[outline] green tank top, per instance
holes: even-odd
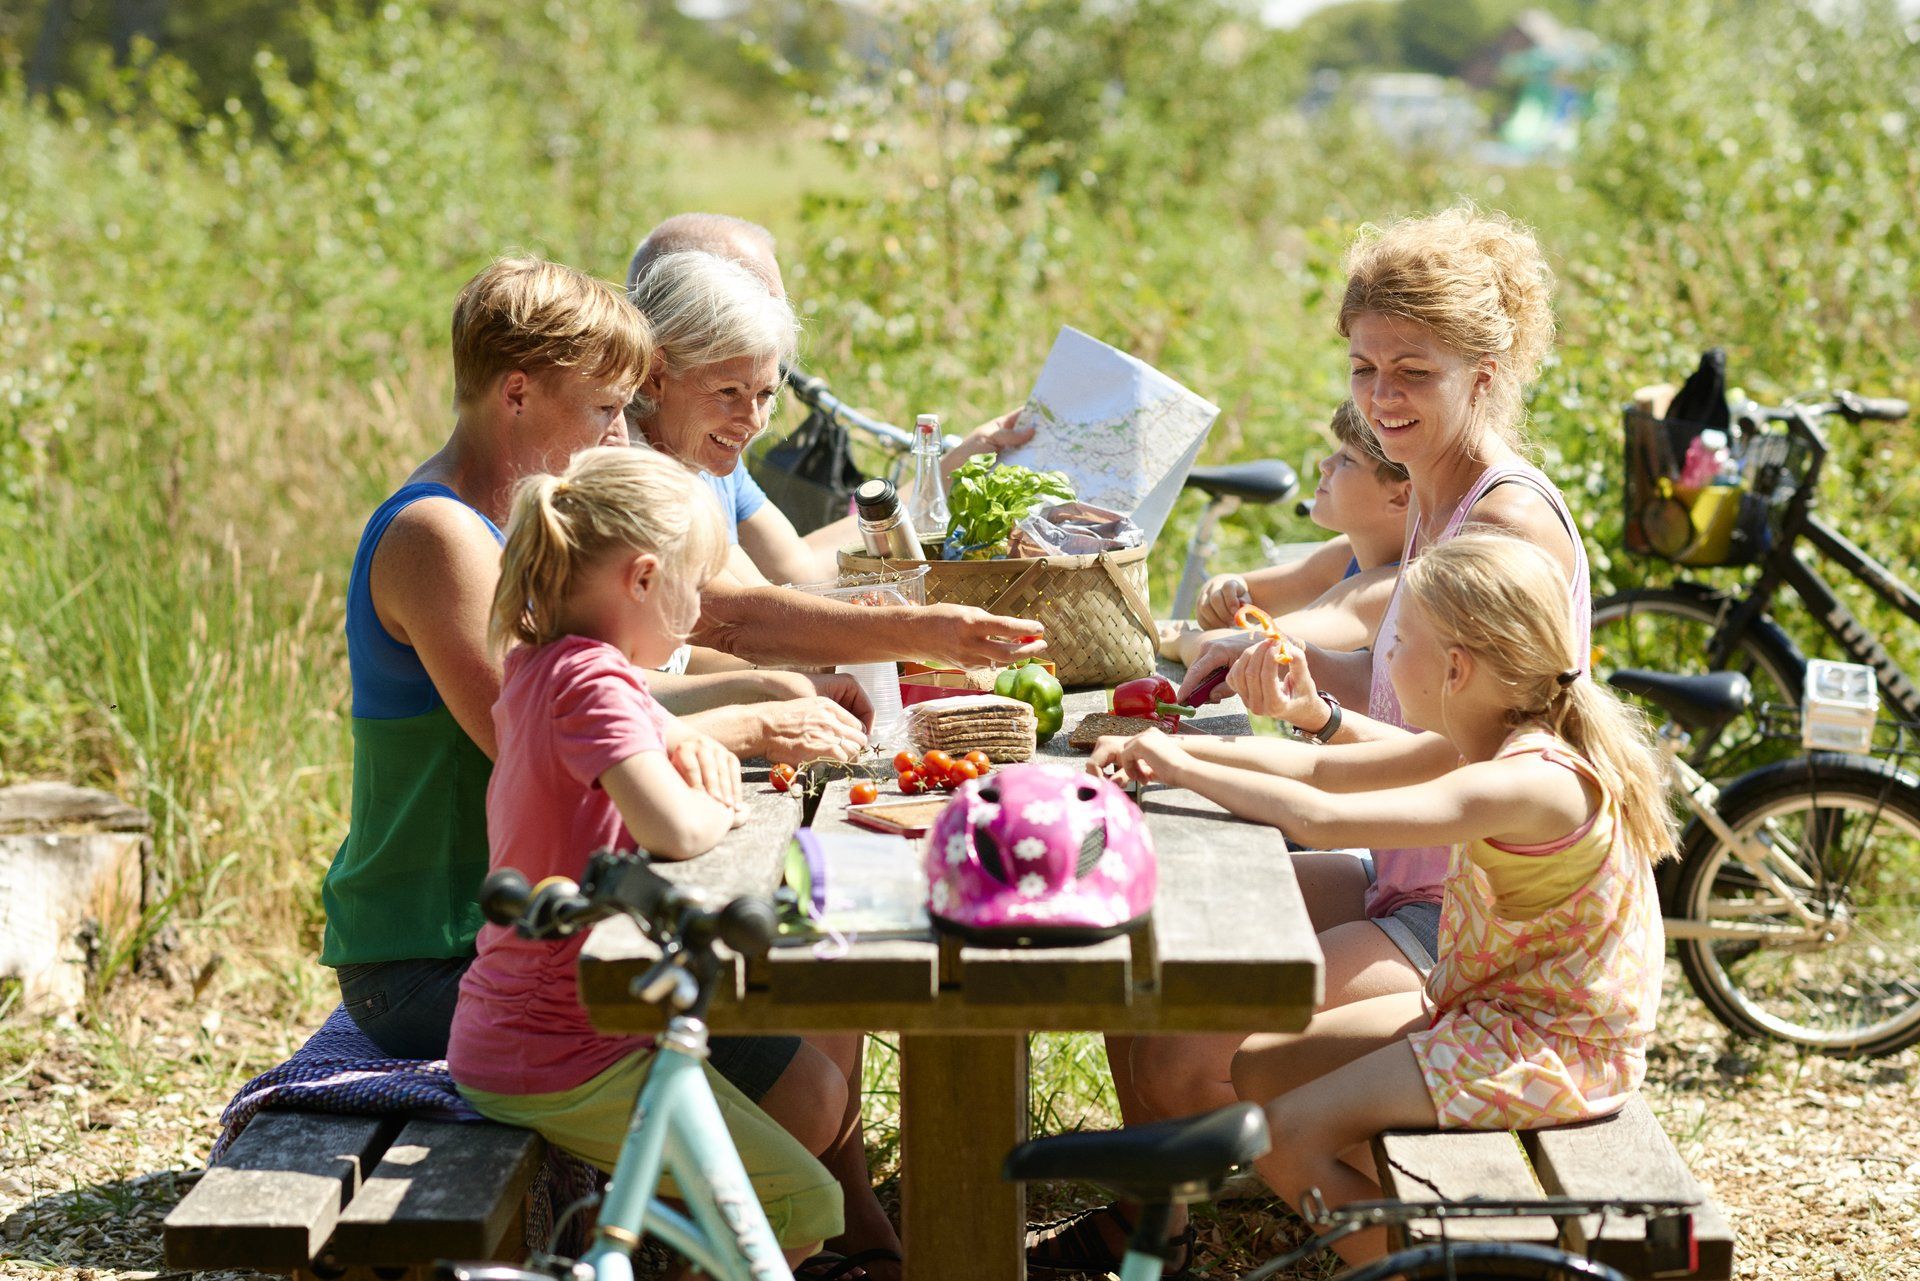
[[[444,484],[418,483],[405,486],[376,509],[362,533],[348,588],[345,627],[352,684],[353,771],[350,830],[334,858],[321,888],[327,919],[321,961],[328,966],[406,959],[445,959],[472,955],[482,918],[474,898],[490,863],[484,806],[492,762],[470,739],[445,704],[414,649],[394,639],[380,623],[369,591],[373,554],[395,515],[424,498],[460,498]],[[501,533],[483,514],[473,513],[497,541]]]
[[[471,955],[482,918],[475,899],[490,862],[484,802],[492,765],[443,704],[422,715],[400,719],[353,718],[354,755],[351,824],[321,887],[327,918],[321,962],[329,966],[390,960],[449,958]]]

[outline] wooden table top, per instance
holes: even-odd
[[[881,1030],[997,1033],[1057,1030],[1124,1032],[1293,1030],[1303,1026],[1322,995],[1321,957],[1278,830],[1234,818],[1209,801],[1185,790],[1153,787],[1139,796],[1160,860],[1159,892],[1147,929],[1083,948],[983,949],[930,933],[921,940],[855,941],[844,956],[822,960],[806,947],[778,947],[768,958],[734,967],[713,999],[709,1021],[717,1031]],[[772,791],[764,769],[748,769],[751,818],[710,853],[683,863],[657,865],[663,874],[723,899],[745,893],[769,894],[779,881],[784,847],[802,817],[799,797]],[[650,1031],[663,1025],[661,1014],[629,995],[629,987],[659,953],[631,922],[616,919],[594,928],[581,955],[581,995],[596,1025],[608,1031]],[[1065,741],[1082,714],[1105,708],[1105,692],[1069,692],[1064,728],[1041,754],[1083,760]],[[1211,706],[1193,722],[1200,732],[1247,733],[1245,713],[1236,700]],[[814,819],[818,830],[851,829],[844,821],[848,781],[830,784]]]

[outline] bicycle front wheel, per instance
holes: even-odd
[[[1886,760],[1822,753],[1770,766],[1738,780],[1721,793],[1718,814],[1743,845],[1766,847],[1765,874],[1755,871],[1698,819],[1684,833],[1674,912],[1682,921],[1715,925],[1724,933],[1675,940],[1688,982],[1715,1017],[1736,1033],[1795,1044],[1840,1058],[1891,1054],[1920,1040],[1920,779]]]
[[[1391,1278],[1403,1278],[1407,1281],[1439,1281],[1444,1278],[1472,1281],[1483,1278],[1535,1278],[1570,1281],[1627,1281],[1623,1274],[1609,1266],[1549,1246],[1511,1242],[1477,1242],[1449,1244],[1439,1242],[1403,1250],[1339,1276],[1338,1281],[1387,1281]]]
[[[1678,675],[1708,672],[1707,652],[1735,598],[1692,583],[1673,587],[1636,589],[1613,594],[1596,603],[1592,615],[1592,660],[1594,678],[1604,681],[1607,673],[1620,668],[1644,668]],[[1806,662],[1790,638],[1770,618],[1761,617],[1745,631],[1719,669],[1745,674],[1751,684],[1754,711],[1715,731],[1696,731],[1688,761],[1708,779],[1725,779],[1794,754],[1793,744],[1762,737],[1758,709],[1768,704],[1799,705]]]

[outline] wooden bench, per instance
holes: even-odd
[[[1453,1219],[1446,1224],[1449,1238],[1458,1241],[1516,1241],[1552,1245],[1593,1258],[1632,1277],[1675,1276],[1724,1281],[1732,1274],[1734,1238],[1726,1217],[1699,1186],[1642,1098],[1637,1096],[1619,1113],[1599,1120],[1529,1132],[1387,1132],[1375,1140],[1374,1149],[1386,1196],[1413,1202],[1533,1198],[1543,1194],[1588,1199],[1690,1200],[1696,1202],[1692,1223],[1698,1263],[1692,1271],[1654,1273],[1646,1244],[1644,1221],[1620,1217],[1568,1221],[1563,1232],[1550,1218]],[[1438,1239],[1438,1222],[1427,1220],[1390,1234],[1394,1248]]]
[[[435,1259],[520,1261],[524,1256],[522,1225],[524,1198],[545,1153],[544,1141],[530,1131],[486,1122],[445,1122],[263,1110],[169,1215],[164,1224],[165,1261],[172,1268],[197,1270],[242,1268],[332,1279],[351,1272],[388,1279],[428,1275]]]

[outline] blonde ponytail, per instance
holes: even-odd
[[[665,454],[645,449],[603,446],[578,453],[562,474],[528,476],[517,488],[506,532],[500,581],[492,606],[489,631],[492,644],[503,649],[515,643],[546,644],[562,635],[561,622],[579,575],[611,550],[651,552],[659,556],[667,573],[692,574],[701,585],[723,565],[728,545],[718,507],[710,489],[694,473]]]
[[[1593,680],[1576,648],[1568,619],[1566,580],[1546,552],[1523,540],[1500,533],[1464,533],[1425,552],[1402,571],[1401,587],[1432,623],[1443,645],[1461,647],[1509,691],[1508,720],[1514,726],[1540,723],[1590,762],[1602,787],[1615,800],[1627,842],[1656,862],[1672,853],[1677,824],[1648,722],[1642,713]]]

